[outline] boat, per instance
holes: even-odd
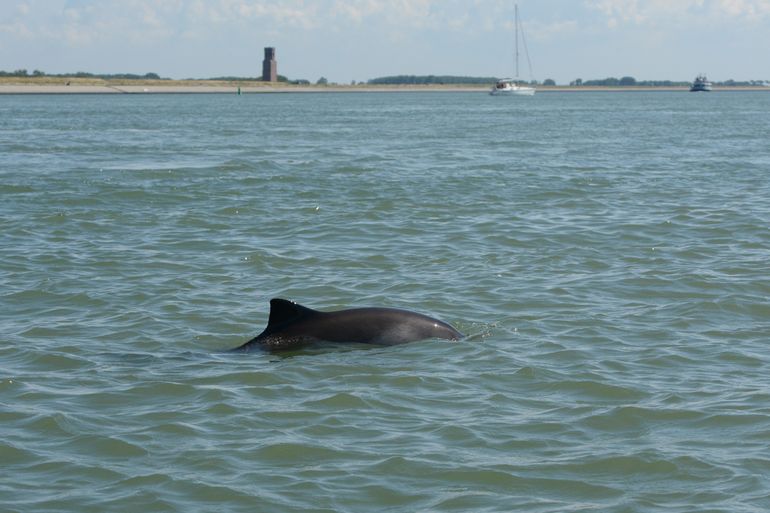
[[[527,96],[531,96],[535,94],[535,88],[527,85],[520,85],[515,79],[505,78],[497,81],[490,92],[490,94],[495,96],[500,95],[511,95],[511,94]]]
[[[523,31],[518,14],[518,5],[515,3],[515,19],[514,23],[515,31],[515,78],[506,78],[497,80],[497,81],[490,91],[490,95],[497,96],[517,95],[526,96],[531,96],[535,94],[535,88],[522,82],[519,78],[519,29],[521,28],[522,42],[529,66],[530,76],[532,75],[531,64]]]
[[[699,91],[707,92],[712,91],[712,84],[707,78],[704,74],[702,74],[697,76],[690,89],[691,92],[701,92]]]

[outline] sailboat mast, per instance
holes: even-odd
[[[519,77],[519,58],[518,37],[518,27],[519,23],[518,18],[518,6],[519,5],[515,4],[515,78],[518,79]]]

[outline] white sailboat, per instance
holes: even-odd
[[[521,82],[519,78],[519,30],[521,27],[522,37],[522,41],[530,72],[530,78],[532,75],[531,62],[529,56],[523,29],[521,26],[518,14],[518,5],[515,4],[515,73],[515,78],[509,78],[499,79],[491,89],[490,94],[496,96],[518,95],[531,96],[535,94],[535,88]]]

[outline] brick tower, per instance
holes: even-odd
[[[262,70],[262,80],[269,82],[277,82],[277,62],[275,58],[275,47],[267,47],[263,49],[265,53]]]

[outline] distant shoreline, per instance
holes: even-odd
[[[296,85],[285,83],[272,83],[253,81],[162,80],[119,80],[50,78],[46,79],[21,79],[5,78],[0,81],[0,94],[209,94],[237,94],[240,89],[241,94],[268,93],[329,93],[352,92],[364,93],[369,92],[487,92],[492,85],[442,85],[438,84],[422,85]],[[688,91],[687,86],[620,86],[616,87],[600,86],[541,86],[537,86],[538,92],[591,92]],[[770,91],[770,87],[756,86],[743,86],[739,87],[715,87],[714,91]]]

